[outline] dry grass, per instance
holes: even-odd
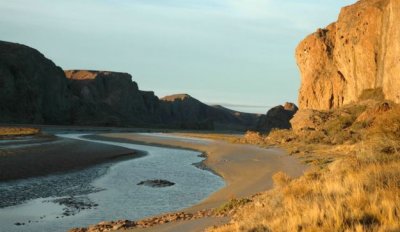
[[[25,136],[38,134],[40,131],[39,129],[35,128],[16,127],[0,127],[0,136]]]
[[[337,160],[329,165],[327,169],[310,171],[300,178],[292,181],[285,174],[279,173],[274,176],[275,186],[273,190],[264,193],[254,198],[253,203],[249,204],[237,213],[231,224],[211,230],[219,232],[232,231],[400,231],[400,157],[399,153],[391,154],[382,154],[378,156],[366,153],[358,153],[360,155]]]
[[[249,203],[253,201],[252,200],[248,198],[232,198],[230,201],[224,204],[218,208],[214,209],[214,212],[212,212],[216,215],[231,215],[236,212]]]
[[[277,145],[285,147],[304,160],[314,164],[310,170],[301,177],[293,180],[284,173],[276,173],[273,178],[275,184],[273,189],[255,196],[252,201],[237,210],[230,224],[215,228],[209,228],[208,231],[220,232],[241,231],[259,232],[264,231],[353,231],[357,232],[366,231],[400,231],[400,107],[391,103],[390,109],[381,107],[369,106],[360,111],[357,105],[350,114],[341,114],[345,119],[331,115],[331,121],[322,125],[320,131],[327,130],[339,130],[335,128],[346,124],[346,128],[359,136],[352,141],[345,141],[332,144],[326,143],[325,139],[333,138],[329,133],[324,133],[315,139],[304,137],[313,135],[301,133],[297,134],[291,131],[275,131],[268,136],[260,136],[253,133],[242,139],[241,142],[249,142],[254,144]],[[368,117],[361,116],[364,111]],[[366,121],[365,126],[358,126]]]

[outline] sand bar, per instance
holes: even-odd
[[[135,155],[142,155],[132,150],[116,146],[105,145],[101,144],[64,138],[55,137],[53,138],[47,138],[43,139],[31,138],[25,141],[18,142],[12,141],[6,141],[0,145],[0,181],[20,179],[57,173],[78,169],[124,157],[135,157]]]

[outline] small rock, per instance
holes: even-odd
[[[175,185],[176,184],[167,180],[157,179],[154,180],[148,180],[139,182],[137,185],[142,185],[150,187],[159,187],[157,188],[163,187],[167,187]]]

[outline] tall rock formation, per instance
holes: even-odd
[[[301,72],[302,80],[299,97],[299,108],[304,109],[314,109],[323,110],[340,107],[345,104],[358,101],[365,90],[381,89],[386,99],[400,103],[400,80],[398,76],[400,72],[400,28],[399,24],[400,18],[400,0],[361,0],[354,4],[343,8],[336,23],[331,24],[327,28],[318,30],[310,35],[299,44],[296,50],[296,59]]]
[[[18,44],[0,41],[0,122],[13,123],[37,123],[60,124],[66,124],[70,123],[70,101],[71,95],[68,89],[67,80],[62,69],[58,67],[50,60],[36,50],[26,46]]]

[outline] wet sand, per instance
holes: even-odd
[[[176,136],[151,136],[143,134],[121,133],[105,134],[102,137],[126,142],[127,140],[139,143],[154,145],[183,148],[196,150],[204,152],[207,156],[204,164],[225,179],[227,184],[225,187],[213,194],[203,201],[196,205],[184,210],[186,212],[195,212],[199,210],[211,209],[219,206],[233,198],[249,197],[259,192],[267,190],[272,187],[272,175],[279,171],[283,171],[293,177],[301,176],[306,168],[306,166],[296,159],[285,154],[284,150],[276,149],[266,149],[251,145],[233,144],[221,141],[210,140],[206,143],[198,142],[202,139],[183,139]],[[164,224],[145,229],[133,229],[129,231],[187,231],[187,227],[192,231],[201,231],[210,226],[228,222],[228,218],[209,218],[205,219]]]
[[[135,155],[142,155],[135,151],[121,147],[105,145],[100,144],[57,137],[39,138],[32,137],[24,140],[22,137],[21,141],[15,140],[9,141],[3,140],[0,146],[0,181],[20,179],[57,173],[84,168],[97,164],[106,162],[115,159],[125,157],[135,157]]]

